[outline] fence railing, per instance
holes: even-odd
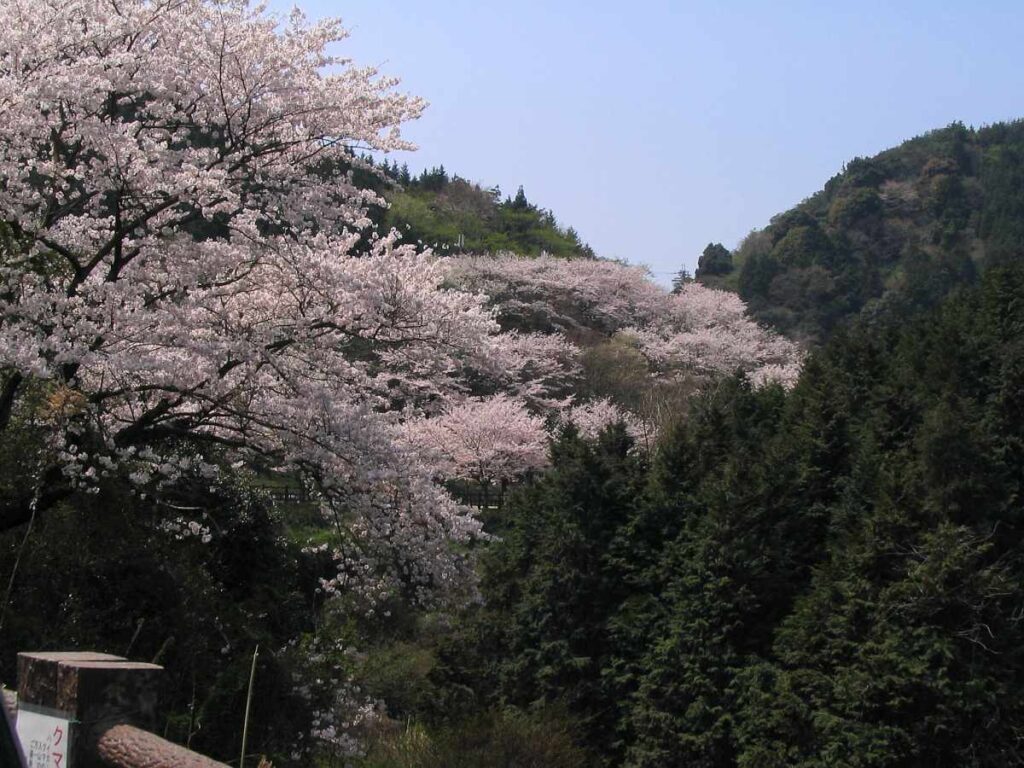
[[[0,747],[4,766],[59,768],[226,768],[226,764],[218,762],[165,740],[151,732],[157,722],[157,698],[162,667],[101,653],[81,652],[41,652],[18,654],[18,690],[14,707],[5,695],[3,720],[0,724]]]
[[[451,480],[444,483],[445,487],[460,503],[481,508],[500,508],[509,492],[523,485],[531,485],[535,480],[531,471],[524,477],[518,479],[513,482],[501,481],[490,483],[483,483],[467,480]],[[317,501],[317,496],[301,483],[292,478],[288,481],[277,481],[273,482],[257,481],[254,486],[277,502],[289,504],[307,504]]]

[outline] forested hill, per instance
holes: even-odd
[[[1024,120],[971,129],[957,123],[910,140],[873,158],[854,158],[818,192],[794,208],[773,218],[766,228],[752,232],[730,256],[718,246],[709,246],[696,273],[699,280],[713,286],[737,289],[757,318],[798,339],[820,342],[851,317],[898,320],[932,306],[957,285],[974,282],[981,270],[1021,258],[1024,247]]]
[[[400,167],[393,160],[374,165],[370,156],[363,156],[363,161],[370,163],[378,173],[360,172],[356,184],[374,189],[388,201],[390,207],[373,212],[374,222],[381,231],[398,230],[406,242],[423,244],[443,253],[471,252],[480,253],[510,251],[523,255],[539,255],[544,252],[561,257],[593,257],[594,253],[573,228],[560,226],[553,213],[530,202],[521,186],[514,196],[503,197],[498,187],[485,188],[449,172],[442,165],[413,175],[406,164]]]

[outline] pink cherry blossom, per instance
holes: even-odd
[[[582,403],[568,409],[563,414],[562,423],[574,425],[582,436],[589,439],[594,439],[608,427],[620,423],[624,425],[627,432],[637,445],[646,448],[653,442],[654,437],[653,428],[637,416],[622,408],[606,397]]]
[[[679,294],[672,294],[654,284],[645,268],[599,259],[560,259],[549,256],[530,258],[508,254],[496,257],[471,256],[454,260],[451,280],[460,287],[484,293],[504,326],[567,335],[585,343],[621,332],[637,346],[660,376],[719,376],[741,371],[759,385],[772,381],[791,385],[799,372],[802,356],[798,346],[758,325],[746,315],[744,302],[733,293],[706,288],[698,283],[687,283]]]
[[[143,494],[186,472],[213,473],[206,452],[214,447],[236,463],[258,457],[263,465],[300,472],[316,487],[339,530],[337,588],[356,585],[380,597],[400,581],[435,590],[457,580],[466,568],[449,543],[478,535],[479,523],[434,481],[441,476],[498,482],[544,464],[545,437],[540,413],[568,406],[579,371],[579,345],[617,333],[630,335],[659,376],[715,376],[741,369],[756,381],[792,382],[800,365],[796,348],[749,321],[738,298],[692,285],[676,298],[652,284],[645,269],[608,261],[471,257],[450,261],[368,232],[368,206],[384,202],[352,181],[358,152],[406,149],[399,126],[421,114],[424,102],[396,91],[396,82],[327,53],[347,35],[335,20],[308,24],[297,11],[284,23],[241,0],[0,0],[0,221],[7,222],[0,246],[0,434],[28,412],[33,383],[52,394],[44,418],[68,484],[90,487],[121,467]],[[18,514],[0,521],[0,528],[19,523]]]
[[[475,520],[406,459],[391,437],[400,412],[465,392],[469,372],[506,371],[493,338],[499,326],[475,294],[445,288],[446,262],[385,237],[360,246],[367,208],[377,196],[352,184],[353,149],[384,151],[407,148],[398,127],[421,113],[424,102],[394,91],[395,82],[326,52],[347,33],[333,20],[308,25],[297,12],[284,24],[239,0],[2,0],[0,36],[0,219],[11,224],[0,260],[0,432],[20,413],[30,379],[43,382],[75,406],[51,425],[69,482],[89,484],[124,463],[142,492],[203,462],[188,452],[205,443],[303,473],[320,487],[325,503],[340,510],[352,549],[339,555],[347,578],[386,582],[394,576],[442,587],[459,570],[447,542],[475,534]]]
[[[403,441],[418,453],[436,475],[444,479],[463,479],[488,484],[514,480],[547,464],[547,437],[544,420],[528,411],[522,402],[508,395],[500,394],[486,399],[468,399],[463,403],[449,407],[439,415],[410,421],[403,425],[401,432]]]

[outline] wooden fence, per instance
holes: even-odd
[[[505,482],[484,485],[479,483],[464,481],[452,481],[445,483],[445,487],[460,503],[481,508],[500,508],[509,492],[520,485],[532,483],[532,476],[513,484]],[[276,502],[288,504],[307,504],[315,501],[315,497],[301,483],[287,484],[256,483],[256,487]]]
[[[3,767],[44,768],[227,768],[226,764],[215,761],[160,738],[147,729],[155,728],[157,717],[157,695],[162,668],[156,665],[129,661],[109,654],[78,652],[62,653],[19,653],[17,698],[4,696],[4,716],[0,721],[0,755]]]

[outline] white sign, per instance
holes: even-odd
[[[69,718],[58,711],[21,703],[18,710],[16,725],[17,734],[27,761],[28,768],[68,768],[68,755],[70,751],[71,724]]]

